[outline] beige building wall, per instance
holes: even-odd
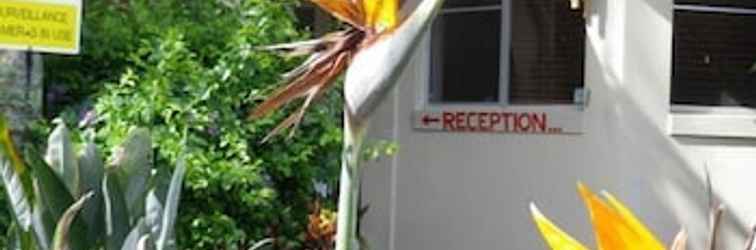
[[[743,246],[745,227],[756,222],[753,180],[756,176],[756,141],[746,133],[755,126],[756,112],[740,114],[736,117],[752,124],[720,124],[721,120],[711,120],[717,126],[743,130],[739,137],[721,138],[701,127],[702,135],[689,136],[698,126],[671,112],[670,95],[673,0],[592,0],[587,23],[585,86],[592,91],[590,105],[576,114],[576,119],[583,119],[583,132],[575,135],[533,135],[427,132],[413,129],[412,114],[426,108],[425,93],[428,77],[428,43],[418,51],[403,76],[401,83],[373,120],[372,137],[395,140],[401,148],[396,156],[373,164],[366,170],[363,188],[363,202],[371,206],[361,227],[375,249],[402,250],[431,250],[546,249],[530,218],[528,204],[534,200],[542,211],[584,243],[595,246],[587,214],[575,188],[576,181],[582,181],[595,189],[610,191],[628,204],[667,244],[682,226],[689,230],[693,249],[702,249],[706,236],[708,197],[706,193],[704,167],[710,166],[715,197],[731,207],[726,220],[725,250]]]

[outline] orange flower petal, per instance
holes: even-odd
[[[636,247],[631,247],[638,242],[633,240],[632,233],[628,226],[614,210],[609,207],[584,185],[579,182],[578,189],[588,210],[593,227],[598,247],[599,250],[609,250],[640,249]]]
[[[309,0],[338,19],[358,28],[365,26],[365,15],[359,5],[355,4],[353,0]]]
[[[630,228],[634,234],[635,234],[642,239],[637,243],[642,244],[642,249],[655,250],[662,250],[666,248],[662,244],[638,218],[634,215],[630,209],[626,207],[623,203],[607,192],[602,192],[602,194],[606,199],[611,207],[615,210]]]
[[[530,207],[531,213],[536,224],[544,239],[552,250],[588,250],[583,245],[566,233],[557,226],[541,213],[535,205],[531,203]]]
[[[365,13],[365,25],[370,28],[378,32],[382,32],[389,29],[396,27],[398,23],[398,0],[363,0],[363,9]]]

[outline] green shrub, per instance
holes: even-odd
[[[246,120],[246,113],[273,89],[281,74],[297,64],[299,59],[285,59],[255,50],[255,46],[302,39],[308,35],[298,29],[293,10],[299,3],[293,0],[227,0],[205,1],[167,0],[158,1],[142,0],[120,1],[93,0],[87,2],[84,36],[83,53],[80,57],[47,57],[48,87],[61,86],[64,98],[58,102],[70,107],[64,117],[72,124],[82,113],[78,106],[94,105],[97,113],[97,140],[106,151],[124,138],[131,127],[150,127],[157,150],[157,165],[173,166],[182,150],[182,139],[185,132],[188,142],[186,160],[192,168],[188,169],[178,222],[177,235],[180,249],[246,249],[258,240],[275,236],[277,249],[297,249],[302,244],[310,202],[316,198],[313,183],[326,183],[335,188],[338,171],[341,140],[340,124],[341,101],[336,92],[324,97],[323,102],[312,109],[297,133],[296,140],[287,140],[282,137],[264,145],[258,143],[284,114],[253,121]],[[90,95],[96,97],[83,100],[79,95]]]

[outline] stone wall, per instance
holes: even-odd
[[[23,131],[30,121],[41,116],[42,112],[43,96],[43,85],[42,81],[43,73],[43,67],[42,58],[39,54],[28,55],[24,52],[0,50],[0,113],[10,120],[11,126],[17,131]],[[30,61],[32,71],[27,71],[27,67]]]

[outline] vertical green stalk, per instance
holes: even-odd
[[[359,206],[360,180],[360,173],[359,158],[361,151],[361,146],[366,123],[360,121],[356,121],[352,115],[347,111],[345,111],[344,122],[344,144],[342,156],[342,164],[340,184],[340,194],[338,208],[336,246],[336,250],[352,250],[357,249],[357,225]]]

